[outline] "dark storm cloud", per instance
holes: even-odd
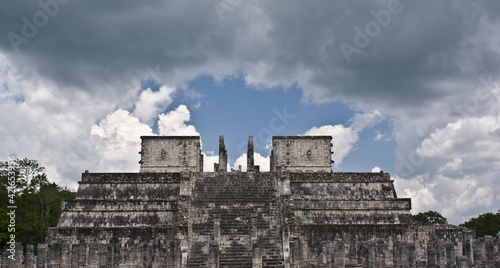
[[[405,105],[412,102],[417,105],[421,102],[449,92],[442,92],[436,83],[453,79],[462,79],[466,76],[477,77],[477,72],[463,72],[463,65],[472,64],[477,71],[498,72],[498,53],[490,50],[478,50],[475,46],[470,53],[477,53],[480,58],[476,58],[472,61],[463,54],[468,41],[473,38],[478,29],[482,8],[469,3],[459,4],[450,2],[408,1],[401,1],[397,8],[398,12],[391,14],[386,26],[381,25],[373,14],[389,13],[385,0],[383,3],[343,8],[339,5],[323,8],[308,8],[309,2],[301,4],[304,8],[297,8],[298,14],[294,15],[285,7],[277,9],[281,19],[273,21],[276,29],[273,33],[273,38],[282,38],[275,44],[292,44],[276,52],[275,60],[279,62],[284,54],[291,56],[295,61],[286,65],[301,64],[314,72],[309,82],[310,87],[317,86],[322,88],[312,93],[316,100],[332,98],[350,99],[358,101],[391,99],[394,104],[401,103]],[[341,44],[353,47],[354,52],[343,52]],[[364,47],[356,46],[356,38],[362,41]],[[290,37],[294,37],[294,42],[286,42]],[[332,39],[329,44],[326,35],[330,35]],[[297,17],[306,19],[297,22]],[[490,59],[483,63],[483,58]],[[306,92],[311,89],[305,88]]]
[[[55,1],[30,1],[30,6],[20,6],[19,1],[10,1],[2,3],[2,11],[14,10],[16,15],[2,16],[1,29],[3,36],[1,44],[2,50],[25,66],[31,66],[35,71],[60,82],[82,86],[91,87],[93,83],[97,84],[120,79],[123,72],[130,70],[143,70],[149,66],[160,64],[167,73],[177,68],[202,65],[206,60],[205,52],[215,50],[204,46],[210,44],[210,37],[205,30],[211,24],[217,23],[216,14],[211,11],[211,16],[207,17],[207,10],[212,11],[212,5],[203,1],[189,4],[184,1],[169,2],[161,1],[152,1],[145,5],[136,1],[105,2],[99,1],[71,1],[63,5]],[[45,12],[40,3],[51,2],[52,11],[57,9],[52,6],[58,5],[58,9],[43,27],[38,27],[33,23],[36,12]],[[30,38],[26,34],[30,29],[23,31],[26,19],[36,28],[37,34]],[[7,33],[13,33],[29,42],[12,44]]]
[[[227,2],[236,6],[219,12],[215,7],[224,1],[150,1],[146,3],[134,1],[67,1],[68,3],[41,0],[28,2],[4,1],[1,5],[0,29],[4,36],[0,44],[2,50],[18,62],[58,82],[92,89],[94,84],[111,83],[122,76],[125,71],[140,70],[160,64],[163,72],[175,78],[177,73],[185,77],[193,77],[201,72],[219,75],[230,75],[239,69],[265,84],[290,84],[296,81],[302,86],[305,94],[315,100],[342,99],[350,101],[374,101],[414,104],[445,94],[435,83],[446,80],[477,76],[477,72],[498,72],[499,60],[498,53],[488,47],[479,48],[468,43],[479,30],[481,19],[486,18],[490,21],[496,18],[497,2],[373,1],[354,2],[350,1],[269,1]],[[17,44],[18,54],[7,36],[11,32],[22,37],[25,20],[34,21],[37,13],[45,10],[40,3],[51,3],[52,11],[57,4],[58,9],[43,27],[37,27],[39,32],[26,43]],[[258,74],[258,63],[268,66],[265,72]],[[474,65],[474,71],[470,71],[463,65]],[[352,50],[345,51],[345,46],[351,46]],[[363,46],[356,46],[356,38]],[[478,40],[484,46],[487,40]],[[299,76],[309,71],[309,76]],[[467,54],[474,54],[473,61]]]

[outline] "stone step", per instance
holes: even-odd
[[[215,194],[220,193],[224,194],[235,193],[252,193],[266,195],[273,195],[277,192],[273,189],[261,188],[263,187],[256,188],[240,187],[236,186],[232,186],[228,189],[222,189],[220,188],[215,185],[212,187],[205,187],[205,189],[200,189],[200,187],[196,187],[195,190],[198,192],[202,192],[210,194]]]
[[[233,195],[235,196],[204,196],[199,198],[201,199],[195,198],[193,200],[194,203],[206,204],[211,203],[222,204],[245,203],[260,203],[265,204],[263,203],[274,201],[274,199],[272,198],[267,198],[251,196],[237,195]]]
[[[206,199],[222,197],[229,198],[241,199],[245,198],[249,198],[253,200],[263,200],[276,199],[277,201],[277,197],[273,193],[267,194],[254,193],[246,191],[241,193],[236,192],[224,193],[214,193],[206,194],[200,193],[195,193],[195,199],[198,198],[204,198],[201,200],[206,200]]]
[[[206,259],[200,259],[196,260],[188,260],[187,265],[187,267],[208,267],[208,265],[205,260]]]
[[[262,261],[264,265],[265,263],[265,266],[270,265],[283,265],[284,260],[276,259],[267,259],[263,258]]]
[[[270,202],[277,202],[278,198],[274,195],[263,195],[252,193],[239,193],[217,194],[210,194],[196,193],[193,199],[193,203],[198,204],[217,203],[221,204],[244,203],[260,203],[264,204]]]
[[[271,176],[254,177],[247,174],[230,174],[224,173],[208,177],[201,181],[195,181],[192,204],[193,234],[202,235],[209,238],[213,236],[215,219],[220,220],[220,234],[231,241],[231,246],[222,248],[219,257],[219,267],[252,267],[252,254],[249,243],[249,238],[255,231],[256,227],[259,233],[265,230],[267,236],[262,238],[263,267],[282,267],[283,259],[280,245],[281,235],[277,228],[280,210],[278,205],[279,199],[276,180]]]

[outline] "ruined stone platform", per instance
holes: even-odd
[[[203,158],[200,151],[199,137],[143,137],[141,171],[137,173],[83,173],[76,199],[63,201],[61,218],[57,227],[50,229],[46,241],[38,246],[38,255],[30,247],[21,261],[9,262],[4,256],[0,267],[500,267],[500,259],[498,237],[476,239],[473,230],[451,225],[416,225],[411,218],[411,200],[397,197],[393,183],[388,173],[340,173],[331,171],[331,136],[311,137],[275,137],[271,157],[271,171],[262,173],[253,161],[253,142],[249,138],[247,172],[227,172],[227,153],[221,137],[219,161],[215,166],[216,172],[203,172]]]

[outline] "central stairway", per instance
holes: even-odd
[[[190,211],[190,235],[191,239],[188,254],[188,267],[207,267],[211,264],[218,263],[219,267],[251,267],[254,261],[261,262],[263,267],[283,267],[282,239],[280,229],[277,186],[275,178],[269,173],[262,173],[220,172],[218,173],[204,173],[202,177],[196,179],[194,185]]]

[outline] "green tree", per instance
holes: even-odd
[[[0,183],[4,186],[3,190],[9,187],[8,177],[15,177],[14,194],[18,197],[25,193],[33,193],[38,191],[42,185],[45,185],[49,183],[43,166],[40,166],[36,160],[26,158],[22,159],[15,158],[14,160],[10,161],[6,161],[0,162]],[[7,201],[2,199],[1,201]]]
[[[0,249],[0,254],[3,250],[3,247],[6,245],[10,238],[10,234],[11,234],[8,230],[9,221],[10,219],[8,214],[6,214],[10,211],[4,206],[0,206],[0,244],[1,248]],[[16,236],[17,238],[18,234],[19,233],[15,232]]]
[[[16,214],[18,221],[19,235],[23,245],[32,244],[36,245],[44,240],[48,227],[53,227],[57,226],[61,213],[61,201],[64,199],[71,199],[75,198],[75,193],[62,188],[54,183],[50,184],[42,185],[37,192],[23,195],[22,197],[18,199],[18,210]]]
[[[490,212],[479,215],[477,218],[472,218],[459,226],[461,226],[473,229],[476,233],[476,237],[482,237],[488,235],[495,236],[500,230],[500,210],[495,214]]]
[[[444,217],[439,213],[435,211],[429,211],[425,212],[416,214],[418,215],[413,215],[413,220],[418,223],[423,224],[447,224],[447,219]]]
[[[14,176],[16,180],[14,187],[14,200],[17,207],[16,212],[16,241],[20,242],[25,246],[29,244],[36,245],[43,241],[46,235],[48,227],[55,227],[59,220],[61,213],[61,201],[64,199],[75,199],[76,193],[66,188],[61,187],[54,183],[50,183],[45,172],[44,167],[40,166],[36,160],[26,159],[16,159],[12,161],[0,163],[0,196],[0,231],[2,232],[0,236],[0,251],[6,245],[9,233],[7,230],[9,222],[7,215],[7,207],[9,204],[9,197],[7,196],[9,185],[8,177]]]

